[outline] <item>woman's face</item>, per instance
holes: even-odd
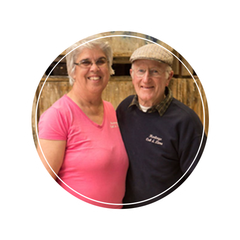
[[[101,94],[102,92],[105,88],[107,84],[110,77],[110,72],[108,66],[107,58],[103,52],[100,48],[89,49],[85,48],[79,55],[77,59],[76,58],[76,63],[81,63],[80,65],[76,65],[74,74],[73,75],[74,81],[75,79],[74,85],[75,85],[81,88],[82,90],[91,92],[92,93],[97,93]]]

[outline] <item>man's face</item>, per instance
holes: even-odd
[[[173,71],[167,72],[168,65],[163,63],[158,62],[153,60],[137,60],[133,62],[132,69],[130,69],[130,73],[135,90],[138,96],[139,103],[144,106],[149,107],[157,104],[161,102],[164,98],[165,87],[168,86],[171,79],[173,75]]]

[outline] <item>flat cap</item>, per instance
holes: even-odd
[[[156,44],[148,44],[139,48],[134,51],[130,58],[130,61],[133,62],[140,59],[154,60],[156,61],[165,63],[171,66],[172,66],[173,61],[173,57],[171,53],[172,52],[169,52],[164,48]]]

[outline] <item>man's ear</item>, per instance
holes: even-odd
[[[169,77],[169,81],[170,81],[174,74],[174,71],[170,71]]]
[[[174,74],[174,71],[170,71],[167,81],[166,86],[168,86]]]
[[[133,70],[131,68],[130,70],[129,73],[130,71],[130,75],[132,78],[132,74]]]

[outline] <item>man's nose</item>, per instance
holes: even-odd
[[[148,70],[147,70],[143,76],[142,81],[144,82],[148,82],[150,79],[150,74]]]

